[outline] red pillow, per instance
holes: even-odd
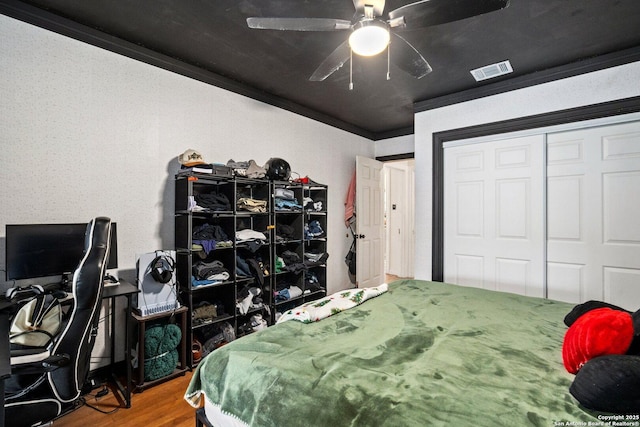
[[[589,311],[578,318],[566,332],[562,349],[563,363],[568,372],[576,374],[586,362],[596,357],[606,355],[625,354],[632,341],[634,333],[632,316],[626,312],[609,308],[600,308]]]

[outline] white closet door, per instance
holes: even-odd
[[[548,135],[547,162],[548,190],[548,245],[547,282],[549,298],[577,303],[592,299],[610,302],[634,311],[640,307],[640,122],[556,133]]]
[[[446,282],[540,297],[544,296],[545,243],[544,220],[544,135],[531,136],[449,147],[444,149],[444,218],[444,278]]]

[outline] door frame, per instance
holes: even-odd
[[[442,146],[444,142],[522,131],[581,122],[591,120],[615,117],[640,112],[640,96],[585,106],[536,115],[438,132],[433,134],[432,143],[433,162],[432,175],[432,188],[433,192],[432,211],[432,281],[443,281],[444,277],[444,164],[444,150]]]
[[[414,173],[410,179],[413,180],[413,184],[409,190],[410,193],[407,202],[412,204],[414,208],[411,215],[408,215],[404,224],[405,232],[408,233],[415,233],[415,177]],[[412,238],[408,244],[412,245],[412,247],[406,250],[414,255],[410,259],[406,259],[403,263],[402,269],[403,271],[403,276],[414,276],[415,266],[415,239]],[[379,156],[374,159],[384,163],[396,161],[415,159],[415,153],[413,152],[384,156]],[[385,239],[385,258],[388,253],[389,239]],[[388,189],[386,179],[384,183],[386,193]]]
[[[414,276],[415,238],[415,196],[414,192],[415,174],[415,159],[404,159],[385,162],[383,166],[385,205],[385,273],[405,278]],[[399,230],[399,240],[394,240],[391,230],[392,226]],[[400,203],[401,209],[396,211],[396,215],[392,215],[394,210],[392,200]],[[392,241],[399,242],[399,251],[395,252],[391,250]],[[401,178],[396,175],[394,181],[392,177],[393,171],[398,171],[402,174]],[[396,269],[391,269],[394,260]],[[401,187],[394,185],[399,183]]]

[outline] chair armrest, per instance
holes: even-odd
[[[11,366],[12,374],[24,374],[49,372],[66,365],[70,364],[70,356],[66,354],[58,354],[50,355],[48,351],[38,351],[34,349],[11,350]]]

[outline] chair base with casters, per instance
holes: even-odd
[[[45,425],[55,418],[75,408],[89,372],[90,357],[96,337],[103,289],[103,281],[109,250],[111,227],[111,219],[99,216],[88,223],[85,238],[85,253],[74,273],[71,288],[72,304],[64,318],[59,334],[53,336],[49,344],[44,346],[14,345],[11,349],[11,377],[5,381],[5,424],[14,427]]]

